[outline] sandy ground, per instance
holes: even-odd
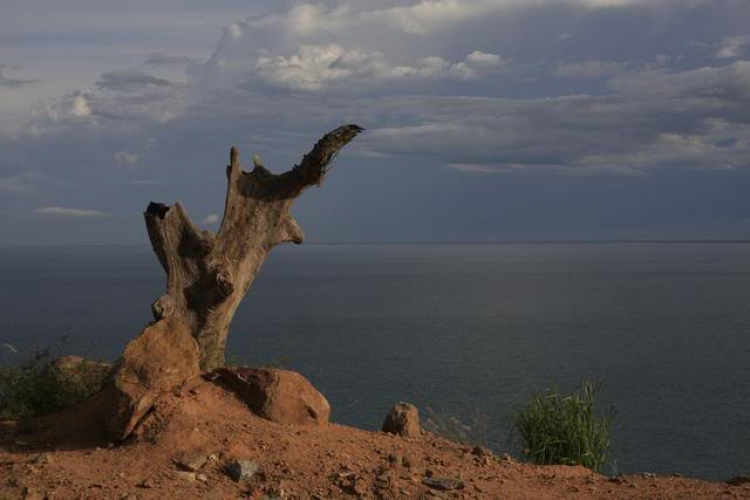
[[[508,457],[495,457],[429,434],[419,439],[409,439],[337,425],[319,428],[283,426],[256,417],[232,394],[210,382],[197,380],[160,401],[137,442],[116,446],[106,442],[97,428],[90,425],[87,409],[76,408],[56,418],[56,424],[49,428],[50,419],[37,421],[32,429],[24,431],[7,423],[0,434],[0,499],[206,499],[263,498],[320,499],[339,498],[432,499],[436,498],[519,499],[597,498],[630,499],[750,498],[750,483],[735,485],[682,478],[647,475],[625,476],[614,480],[579,467],[541,467],[516,462]],[[236,481],[228,476],[226,466],[236,460],[249,460],[258,468],[250,478]],[[196,468],[204,459],[206,463],[193,472],[181,471],[176,462],[181,459]]]

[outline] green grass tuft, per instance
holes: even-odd
[[[0,419],[21,419],[57,411],[68,407],[101,390],[108,377],[107,369],[96,369],[82,370],[73,374],[63,372],[55,367],[54,363],[56,359],[48,348],[31,354],[21,363],[17,365],[0,366]]]
[[[517,413],[515,420],[516,430],[520,436],[525,454],[531,462],[542,465],[550,464],[581,465],[598,472],[606,462],[610,444],[610,433],[615,413],[613,406],[598,417],[595,410],[595,402],[598,386],[585,381],[575,393],[565,396],[551,391],[541,394],[534,395],[527,407]]]

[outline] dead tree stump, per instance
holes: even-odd
[[[303,243],[304,233],[290,213],[291,205],[308,187],[321,184],[331,161],[339,151],[363,129],[356,125],[345,125],[325,135],[303,159],[299,165],[280,175],[273,174],[262,165],[256,156],[252,172],[241,171],[238,149],[232,148],[227,172],[228,184],[223,220],[217,234],[201,230],[191,221],[182,205],[178,203],[171,207],[152,202],[144,213],[151,244],[168,277],[167,290],[152,306],[155,319],[176,318],[186,323],[199,346],[201,370],[209,371],[224,365],[225,347],[229,326],[239,304],[258,273],[270,250],[283,242]]]
[[[281,174],[274,174],[265,168],[257,157],[253,158],[254,168],[249,173],[241,170],[238,150],[232,147],[226,172],[228,183],[223,220],[217,233],[199,230],[180,203],[170,206],[152,202],[143,213],[152,247],[167,275],[167,291],[151,305],[155,321],[127,346],[111,384],[106,390],[108,403],[116,410],[108,417],[110,434],[117,439],[125,439],[145,416],[159,395],[175,387],[197,373],[211,371],[224,365],[226,340],[232,319],[241,301],[257,275],[269,252],[277,245],[284,242],[303,243],[304,233],[290,213],[291,205],[309,186],[320,185],[335,155],[363,129],[350,123],[324,135],[293,169]]]

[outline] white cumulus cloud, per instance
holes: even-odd
[[[750,35],[743,35],[741,36],[736,36],[724,38],[720,43],[719,50],[715,53],[716,57],[722,59],[739,57],[744,53],[745,49],[750,43]]]
[[[92,210],[73,208],[68,208],[52,206],[48,207],[41,207],[35,210],[35,213],[44,215],[74,217],[102,217],[108,215],[106,212]]]
[[[498,55],[477,50],[467,55],[463,61],[452,63],[439,56],[434,56],[419,58],[408,64],[395,64],[389,61],[383,53],[378,51],[368,53],[357,50],[347,50],[336,44],[330,44],[325,46],[303,45],[297,54],[289,56],[261,57],[256,61],[255,70],[261,79],[268,84],[285,88],[311,91],[320,90],[329,85],[356,80],[360,83],[372,87],[381,83],[409,79],[434,79],[449,78],[470,79],[494,72],[502,67],[506,61]]]

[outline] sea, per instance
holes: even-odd
[[[585,380],[599,384],[597,403],[602,411],[614,406],[616,411],[607,473],[653,472],[719,480],[750,472],[750,242],[607,242],[581,243],[302,245],[276,247],[235,316],[228,344],[228,359],[233,363],[284,367],[302,372],[330,400],[334,422],[377,431],[392,404],[403,400],[418,406],[424,419],[447,422],[499,452],[523,455],[513,431],[514,416],[535,394],[551,389],[571,393]],[[38,348],[112,361],[150,319],[150,303],[163,293],[166,277],[149,247],[0,247],[0,363],[14,363]]]

